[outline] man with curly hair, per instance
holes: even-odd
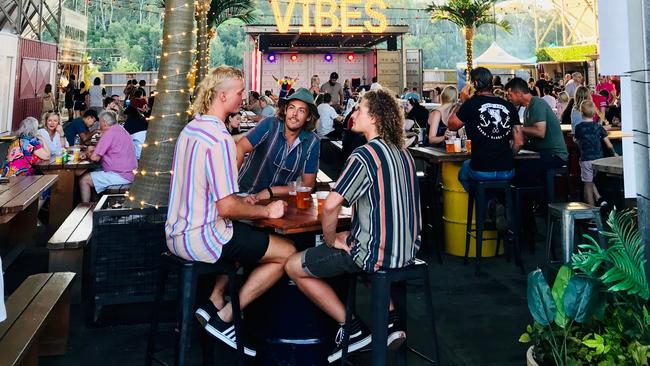
[[[285,270],[298,286],[312,301],[341,325],[336,337],[336,347],[327,360],[331,363],[340,358],[346,313],[344,305],[325,279],[346,273],[366,272],[373,273],[379,270],[404,267],[412,263],[420,245],[421,216],[416,171],[413,159],[404,147],[403,112],[394,97],[387,91],[377,90],[366,93],[353,113],[353,131],[364,135],[368,142],[354,150],[348,159],[333,191],[328,196],[322,208],[322,225],[325,244],[292,255],[287,262]],[[368,328],[360,319],[353,317],[350,334],[349,353],[358,350],[371,342],[371,335]],[[391,303],[389,315],[388,348],[395,349],[403,343],[406,336]],[[339,210],[343,204],[353,207],[350,231],[336,233]]]

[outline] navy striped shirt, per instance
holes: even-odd
[[[290,182],[295,180],[303,174],[317,174],[319,167],[320,141],[314,132],[302,130],[290,148],[284,135],[285,124],[276,117],[270,117],[263,120],[252,130],[246,136],[254,149],[246,158],[239,172],[239,187],[241,192],[256,193],[268,187],[286,185]]]
[[[420,245],[421,216],[419,190],[413,158],[406,150],[387,143],[380,138],[376,138],[356,149],[348,159],[335,188],[352,208],[351,233],[347,240],[352,249],[352,255],[356,264],[367,272],[374,272],[381,269],[398,268],[408,265],[413,261]]]

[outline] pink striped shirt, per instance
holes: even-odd
[[[197,115],[181,132],[177,141],[173,161],[173,174],[170,187],[169,206],[165,227],[168,248],[176,255],[188,260],[212,263],[219,259],[223,246],[233,237],[232,221],[219,216],[217,209],[216,202],[238,191],[238,174],[236,162],[236,149],[234,141],[222,121],[211,115]]]

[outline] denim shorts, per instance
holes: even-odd
[[[357,273],[363,271],[360,267],[356,265],[351,255],[342,250],[330,247],[325,244],[316,247],[307,249],[301,253],[301,262],[303,270],[312,277],[321,278],[328,278],[347,273]]]

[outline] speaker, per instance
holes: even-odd
[[[259,38],[259,50],[264,53],[268,52],[270,40],[268,35],[260,35]]]
[[[397,40],[396,36],[392,35],[394,36],[389,36],[387,40],[387,50],[390,51],[397,51]]]

